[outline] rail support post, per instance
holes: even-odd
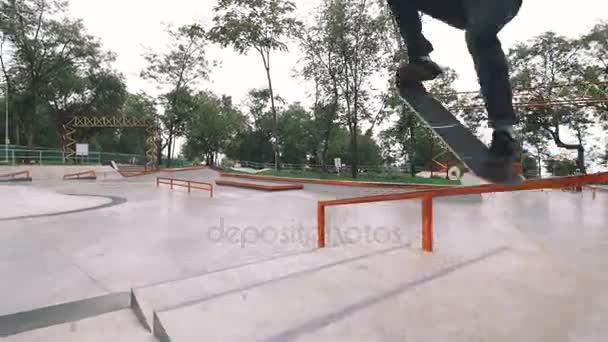
[[[191,193],[191,183],[189,180],[187,183],[188,193]]]
[[[170,182],[170,189],[172,189],[173,191],[174,186],[173,185],[174,181],[173,183],[173,179],[171,179]]]
[[[429,252],[433,252],[433,196],[425,196],[422,200],[422,247],[424,251]]]
[[[325,237],[326,234],[325,229],[325,208],[324,204],[318,203],[317,211],[318,231],[318,240],[317,247],[320,248],[324,248],[326,244]]]

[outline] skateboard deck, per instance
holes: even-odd
[[[489,154],[488,147],[482,142],[449,111],[443,105],[427,92],[421,83],[412,81],[406,82],[401,81],[400,94],[402,99],[425,124],[430,127],[460,161],[477,176],[493,183],[508,185],[514,185],[522,182],[523,178],[516,173],[512,163],[490,163],[484,162]]]

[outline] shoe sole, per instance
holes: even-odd
[[[443,73],[442,71],[438,70],[433,70],[415,65],[408,65],[404,67],[399,70],[400,80],[403,82],[410,82],[415,81],[417,82],[433,80]]]

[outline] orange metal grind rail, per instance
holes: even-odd
[[[156,185],[158,188],[160,184],[170,185],[171,189],[175,187],[183,187],[188,189],[188,193],[190,193],[192,189],[202,190],[209,191],[211,199],[214,195],[213,185],[209,183],[188,180],[160,177],[156,177]],[[201,187],[201,185],[205,187]]]
[[[433,198],[466,195],[500,192],[506,192],[532,190],[547,189],[556,189],[582,186],[586,184],[604,182],[608,182],[608,172],[602,173],[586,175],[529,180],[519,185],[513,186],[503,186],[494,184],[490,184],[468,187],[458,187],[419,191],[403,193],[369,196],[346,199],[323,201],[318,202],[317,212],[318,228],[318,239],[317,244],[318,248],[323,248],[326,244],[325,209],[327,207],[356,204],[414,199],[422,199],[422,249],[428,252],[432,252],[433,248]]]

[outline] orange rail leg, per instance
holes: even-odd
[[[429,252],[433,252],[433,196],[425,196],[422,200],[422,247],[424,251]]]
[[[318,248],[324,248],[326,243],[325,238],[325,206],[319,203],[318,206],[317,210],[318,230],[318,245],[317,243]]]

